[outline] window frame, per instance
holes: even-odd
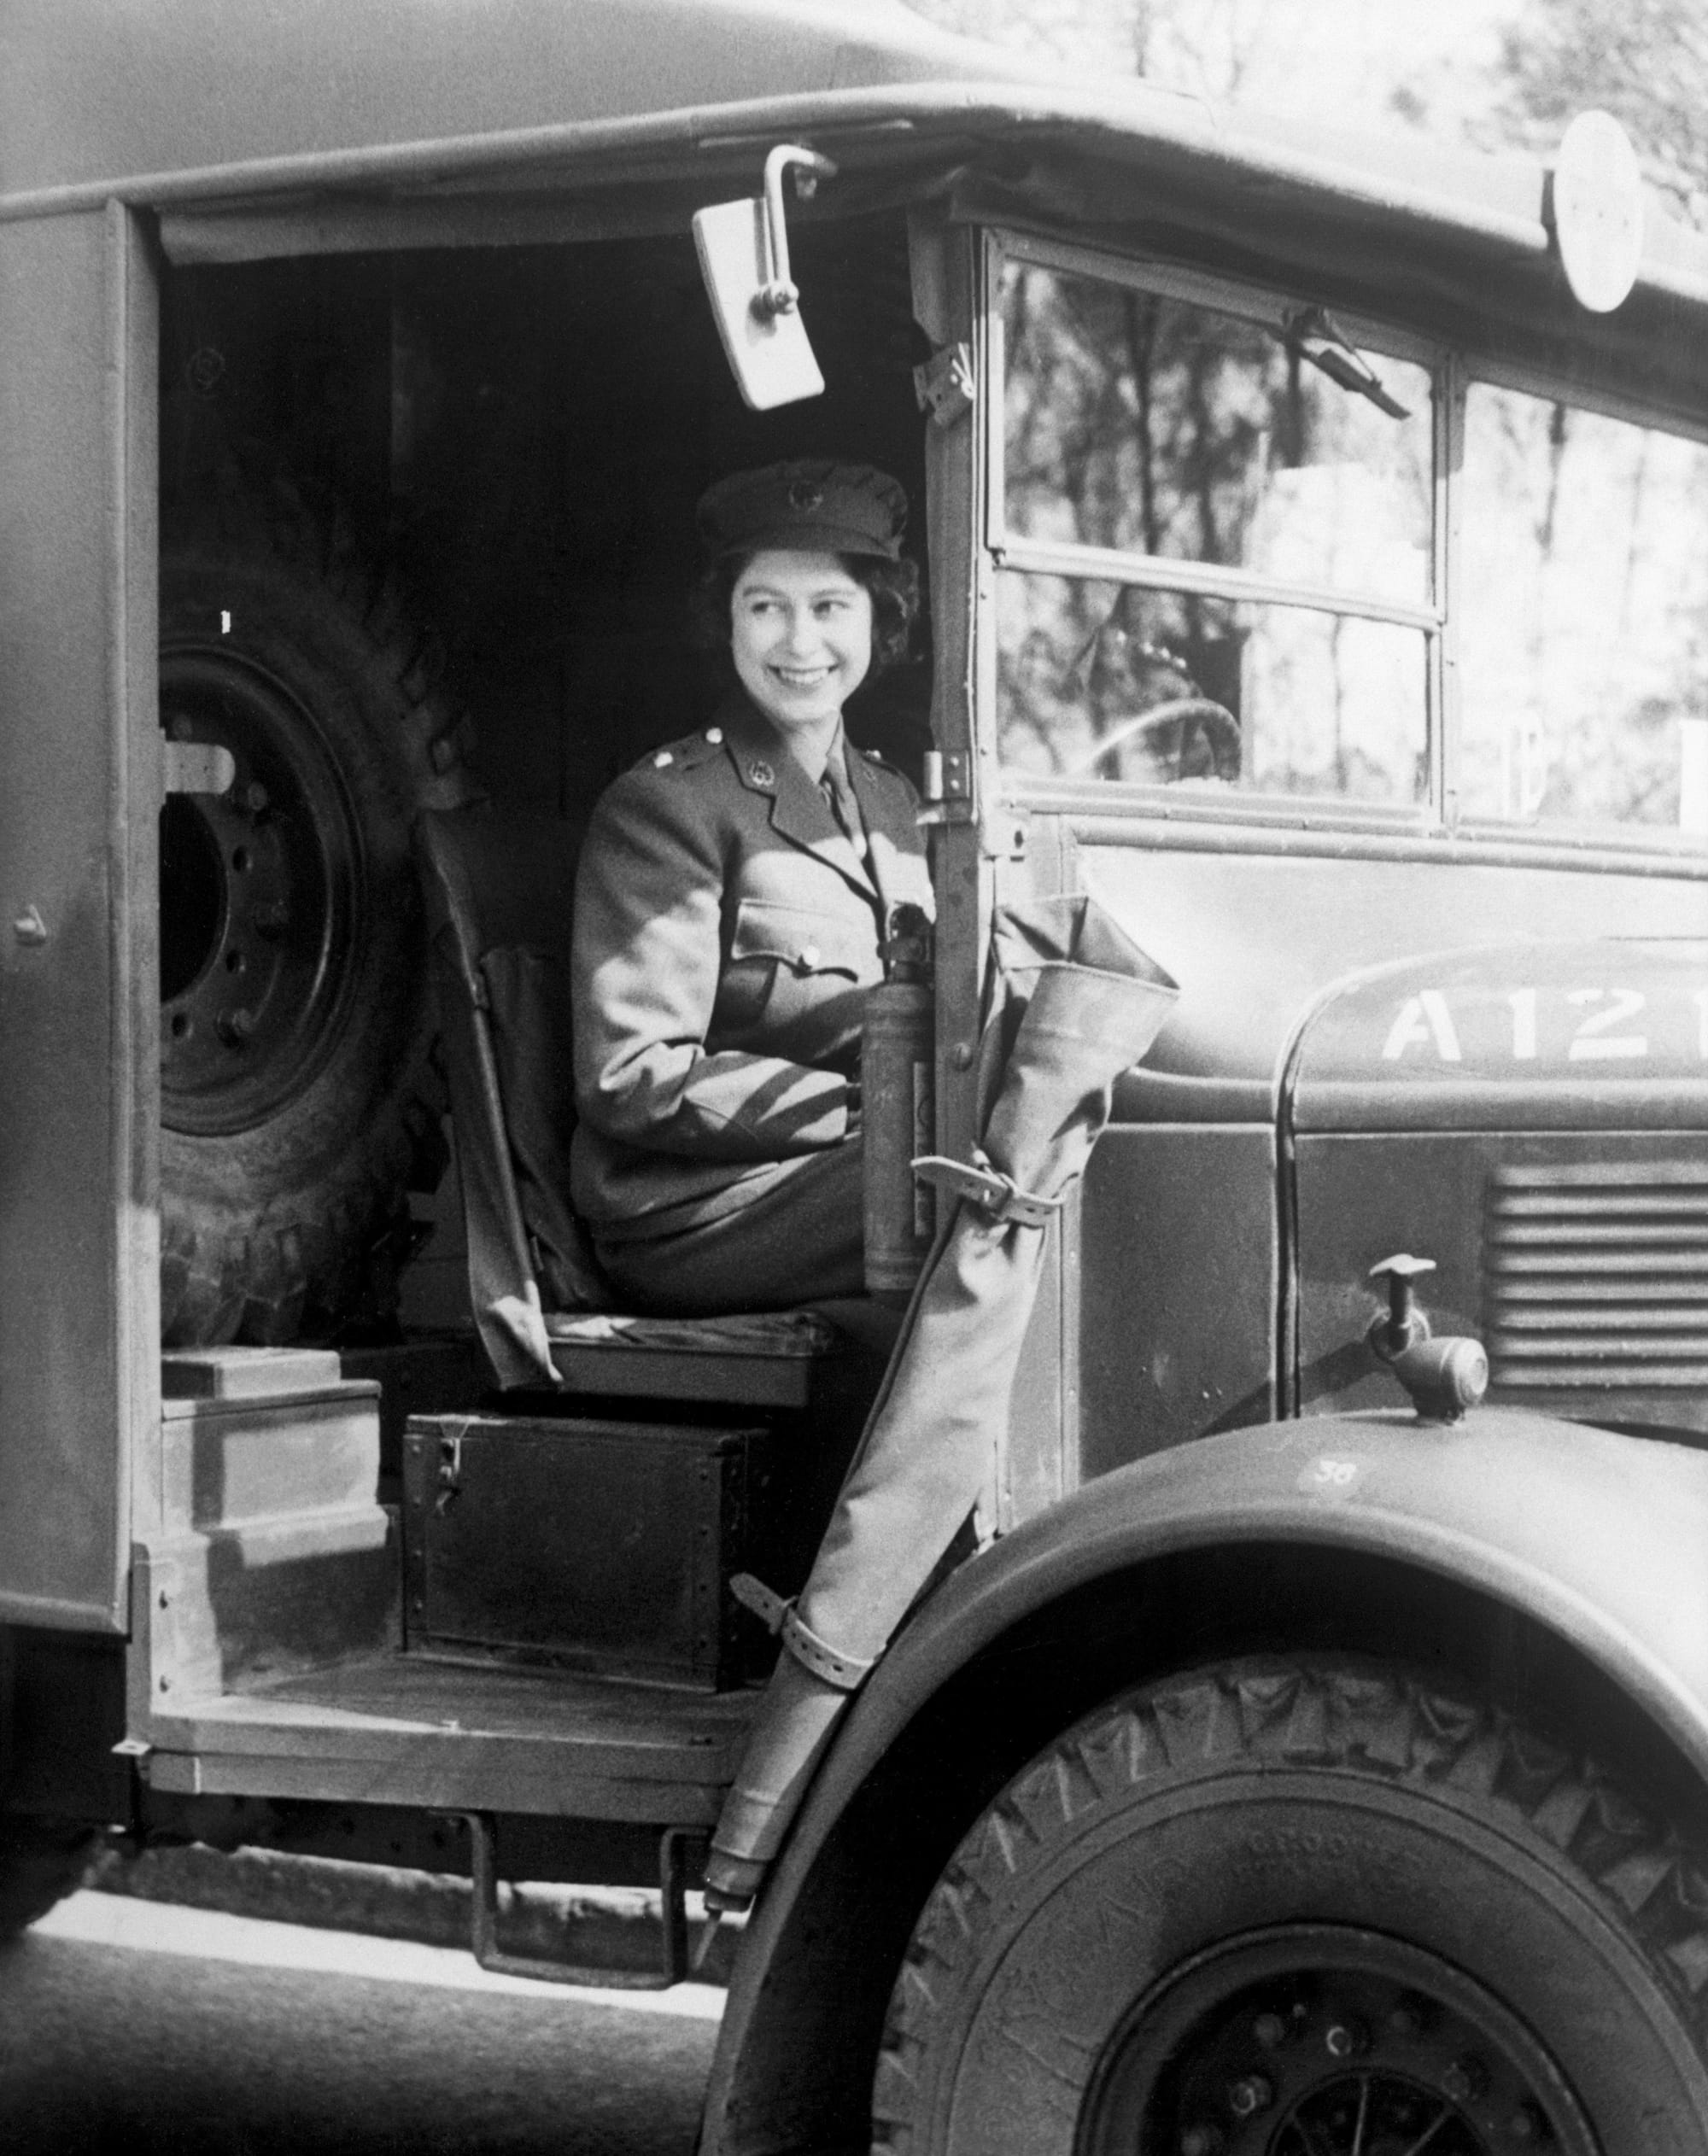
[[[1005,511],[1005,336],[1001,303],[1003,270],[1010,260],[1027,263],[1210,308],[1278,332],[1286,313],[1302,303],[1298,296],[1161,261],[1120,256],[1079,243],[990,228],[982,247],[982,379],[991,386],[983,403],[984,518],[980,547],[982,708],[994,714],[997,681],[994,623],[997,579],[1004,573],[1056,576],[1336,615],[1413,630],[1423,637],[1427,793],[1417,803],[1342,802],[1331,797],[1242,791],[1232,799],[1186,794],[1178,788],[1130,780],[1062,780],[1002,768],[991,740],[988,768],[1005,792],[1022,787],[1027,799],[1043,806],[1047,797],[1166,800],[1167,817],[1268,822],[1284,815],[1296,826],[1303,811],[1313,822],[1414,830],[1440,824],[1442,704],[1446,692],[1444,581],[1448,565],[1440,538],[1446,482],[1442,375],[1449,357],[1442,345],[1337,307],[1336,320],[1355,345],[1424,368],[1430,383],[1433,494],[1430,547],[1430,599],[1424,603],[1395,601],[1374,593],[1279,580],[1237,569],[1129,550],[1033,540],[1008,531]]]
[[[1020,261],[1217,310],[1272,330],[1307,296],[1182,265],[992,225],[982,232],[978,316],[980,441],[984,502],[977,553],[976,704],[983,716],[978,754],[983,797],[1096,819],[1145,818],[1177,828],[1206,824],[1390,838],[1471,843],[1477,852],[1569,866],[1635,867],[1708,878],[1708,838],[1654,827],[1543,827],[1463,815],[1458,796],[1461,709],[1458,628],[1463,594],[1464,458],[1467,395],[1473,383],[1516,391],[1693,441],[1708,442],[1708,428],[1604,389],[1591,390],[1334,305],[1335,320],[1358,348],[1423,367],[1431,382],[1430,603],[1408,605],[1365,593],[1284,582],[1246,571],[1132,551],[1031,540],[1007,529],[1005,496],[1005,341],[1001,288],[1005,264]],[[998,578],[1012,573],[1053,576],[1342,615],[1419,631],[1424,640],[1426,798],[1408,804],[1343,801],[1330,797],[1239,790],[1225,797],[1132,780],[1050,777],[1003,766],[995,740],[997,685],[996,617]]]
[[[1708,424],[1695,424],[1639,399],[1582,387],[1555,375],[1534,373],[1474,354],[1459,359],[1454,413],[1459,447],[1451,492],[1455,523],[1453,558],[1456,564],[1462,554],[1458,535],[1467,489],[1464,477],[1463,448],[1470,392],[1475,387],[1492,388],[1701,445],[1708,445]],[[1450,828],[1455,835],[1486,844],[1530,845],[1576,856],[1631,853],[1708,878],[1708,834],[1658,826],[1540,825],[1459,813],[1455,797]],[[1459,617],[1456,588],[1449,597],[1449,647],[1455,646]],[[1459,706],[1456,695],[1453,714],[1454,765],[1458,758]]]

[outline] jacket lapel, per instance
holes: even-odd
[[[771,827],[778,834],[832,868],[869,900],[880,895],[869,873],[834,817],[820,789],[810,780],[781,738],[750,707],[745,706],[722,721],[730,752],[748,790],[769,795]],[[864,814],[867,797],[856,781],[856,792]],[[847,759],[851,766],[859,759],[852,751]]]
[[[893,874],[904,855],[918,855],[921,843],[910,796],[904,822],[899,821],[893,809],[889,791],[874,781],[865,757],[850,745],[845,761],[868,836],[869,871],[882,905],[885,932],[895,905],[905,899],[918,901],[917,877],[898,889]]]

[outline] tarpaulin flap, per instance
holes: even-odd
[[[993,936],[995,961],[1000,973],[1009,977],[1050,962],[1061,962],[1173,988],[1169,977],[1134,944],[1114,917],[1086,893],[1037,897],[1002,909],[995,919]]]
[[[1114,1079],[1146,1053],[1173,1007],[1177,986],[1091,897],[1079,896],[1002,910],[994,925],[993,1005],[986,1037],[1006,1044],[976,1160],[991,1182],[1035,1201],[1024,1210],[959,1199],[927,1263],[909,1310],[902,1341],[783,1639],[793,1650],[780,1664],[716,1836],[713,1849],[744,1866],[768,1861],[824,1747],[849,1683],[882,1651],[990,1482],[997,1434],[1006,1428],[1021,1342],[1038,1290],[1045,1232],[1037,1223],[1081,1174],[1108,1117]]]
[[[996,1434],[1006,1427],[1009,1397],[1040,1271],[1043,1230],[997,1218],[962,1200],[947,1222],[914,1295],[905,1333],[801,1600],[802,1618],[842,1650],[863,1660],[878,1653],[981,1493]],[[1080,1177],[1107,1118],[1114,1079],[1147,1052],[1179,993],[1175,984],[1091,897],[1079,895],[1001,909],[994,924],[993,1028],[1009,1037],[993,1101],[984,1121],[980,1158],[1020,1193],[1054,1202]]]

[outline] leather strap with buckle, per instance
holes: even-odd
[[[1012,1177],[987,1166],[967,1163],[942,1156],[923,1156],[910,1164],[915,1178],[945,1194],[970,1202],[997,1224],[1043,1228],[1062,1207],[1062,1198],[1048,1198],[1021,1190]]]
[[[793,1600],[787,1600],[750,1574],[733,1575],[729,1590],[738,1603],[755,1615],[808,1671],[837,1689],[853,1691],[874,1667],[873,1660],[862,1660],[841,1653],[816,1634],[798,1617]]]

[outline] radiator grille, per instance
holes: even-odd
[[[1489,1185],[1485,1232],[1486,1341],[1494,1384],[1508,1388],[1708,1388],[1708,1163],[1641,1163],[1497,1170]]]

